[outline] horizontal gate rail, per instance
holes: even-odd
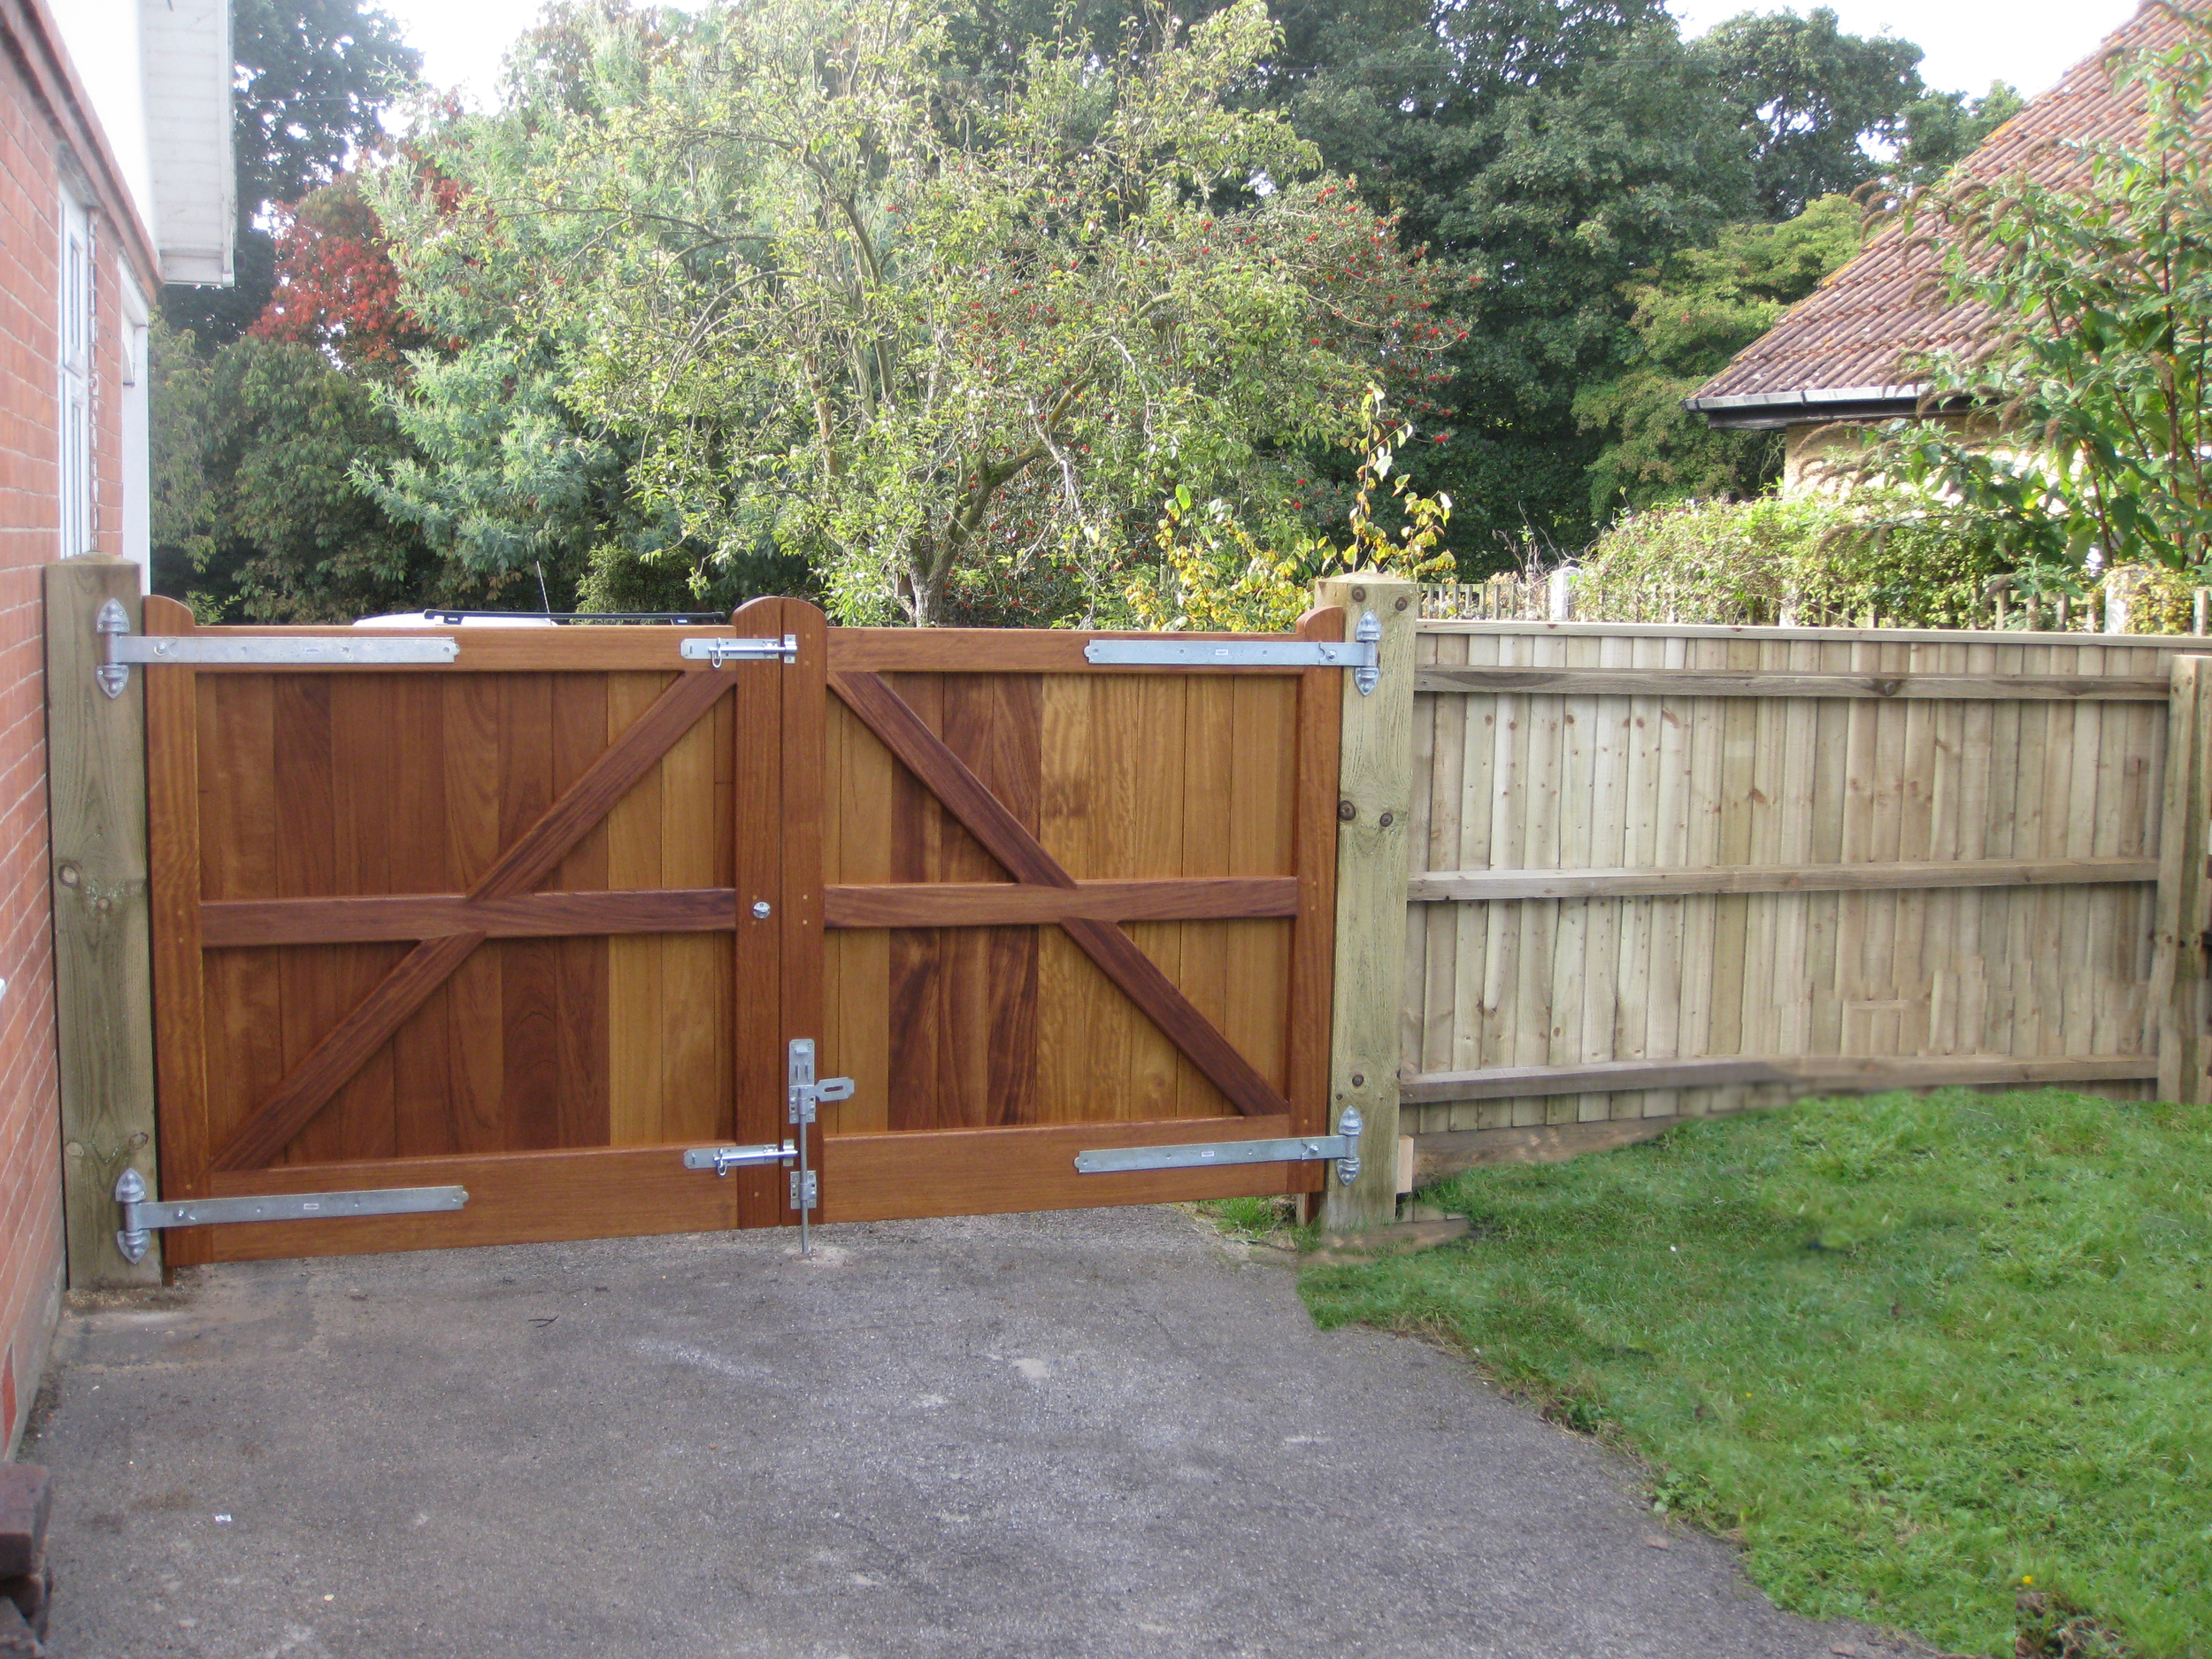
[[[1030,883],[895,883],[832,886],[826,889],[826,926],[834,928],[918,927],[1049,925],[1079,918],[1110,922],[1230,919],[1294,917],[1298,911],[1299,887],[1295,876],[1277,877],[1204,877],[1077,881],[1071,888]]]
[[[209,949],[418,941],[468,933],[492,939],[731,931],[736,925],[737,892],[727,887],[534,893],[498,899],[476,899],[462,894],[358,895],[263,901],[215,901],[200,905],[202,945]]]

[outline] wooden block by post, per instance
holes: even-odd
[[[88,557],[48,565],[44,574],[51,882],[68,1282],[73,1289],[161,1283],[159,1234],[142,1262],[131,1264],[118,1249],[112,1188],[124,1168],[134,1166],[157,1193],[149,921],[143,670],[134,670],[123,695],[110,699],[95,682],[100,651],[94,618],[105,600],[119,601],[135,634],[141,624],[140,567],[127,561]]]
[[[1345,608],[1345,638],[1355,639],[1363,618],[1371,613],[1380,626],[1380,679],[1371,693],[1362,694],[1351,672],[1343,676],[1330,1110],[1332,1127],[1347,1107],[1357,1107],[1362,1119],[1361,1173],[1348,1187],[1329,1174],[1321,1221],[1333,1233],[1351,1233],[1387,1225],[1395,1220],[1400,1128],[1398,1073],[1410,852],[1415,633],[1419,612],[1417,585],[1398,578],[1363,572],[1317,583],[1317,603]]]
[[[2156,947],[2152,994],[2158,1013],[2159,1098],[2193,1104],[2212,1100],[2208,1063],[2212,1061],[2212,1006],[2208,1000],[2208,928],[2212,928],[2212,905],[2208,904],[2207,855],[2212,836],[2212,657],[2184,655],[2172,661],[2163,809],[2161,829]]]

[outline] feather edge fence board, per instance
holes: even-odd
[[[1671,1121],[1833,1089],[2056,1084],[2136,1096],[2155,1083],[2162,995],[2154,979],[2169,687],[2175,661],[2203,641],[2165,636],[1423,620],[1417,642],[1415,793],[1401,1066],[1408,1132],[1419,1136]],[[1897,695],[1916,680],[1943,695]]]

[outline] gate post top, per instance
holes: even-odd
[[[1317,582],[1316,603],[1346,609],[1346,637],[1368,636],[1378,643],[1378,671],[1367,687],[1345,676],[1338,792],[1338,871],[1329,1106],[1332,1125],[1347,1109],[1356,1109],[1362,1120],[1360,1172],[1349,1185],[1331,1179],[1324,1202],[1324,1223],[1333,1231],[1359,1231],[1395,1219],[1398,1170],[1400,1041],[1412,817],[1414,646],[1420,589],[1412,580],[1378,572],[1357,572]]]

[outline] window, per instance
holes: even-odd
[[[62,238],[58,318],[59,374],[59,553],[65,557],[90,552],[94,547],[94,503],[92,392],[94,345],[93,256],[90,219],[84,207],[65,193],[62,201]]]

